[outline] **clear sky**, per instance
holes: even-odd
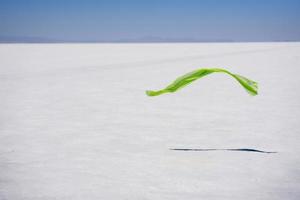
[[[294,40],[300,40],[300,0],[0,0],[0,36],[20,36],[49,38],[63,40],[74,40],[78,41],[95,40],[107,41],[111,40],[128,39],[134,39],[151,37],[172,38],[191,38],[203,40],[220,40],[253,41]]]

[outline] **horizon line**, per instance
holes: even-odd
[[[300,42],[300,38],[288,39],[241,39],[219,38],[194,38],[184,37],[172,38],[156,36],[148,36],[136,38],[129,38],[107,39],[62,39],[50,38],[39,36],[14,36],[0,35],[0,43],[234,43],[265,42]]]

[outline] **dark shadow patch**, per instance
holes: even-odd
[[[241,151],[246,152],[263,153],[276,153],[278,152],[264,151],[255,149],[245,148],[229,149],[197,149],[181,148],[172,148],[169,150],[182,151]]]

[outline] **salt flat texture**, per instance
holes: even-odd
[[[170,199],[174,200],[254,199],[265,200],[300,199],[300,43],[223,43],[199,44],[0,44],[0,200],[7,200],[61,200],[118,199],[145,200]],[[147,97],[143,91],[149,89],[160,89],[182,74],[201,67],[221,67],[250,78],[259,82],[259,96],[250,97],[239,84],[229,76],[222,74],[213,74],[198,81],[178,92],[157,97]],[[194,148],[198,149],[215,148],[251,148],[261,150],[279,152],[271,154],[233,151],[173,151],[169,148]]]

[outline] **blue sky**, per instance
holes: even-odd
[[[63,40],[85,41],[90,40],[107,41],[125,39],[135,39],[151,37],[211,40],[259,41],[288,40],[300,40],[300,0],[22,0],[0,0],[0,36],[20,36],[49,38]]]

